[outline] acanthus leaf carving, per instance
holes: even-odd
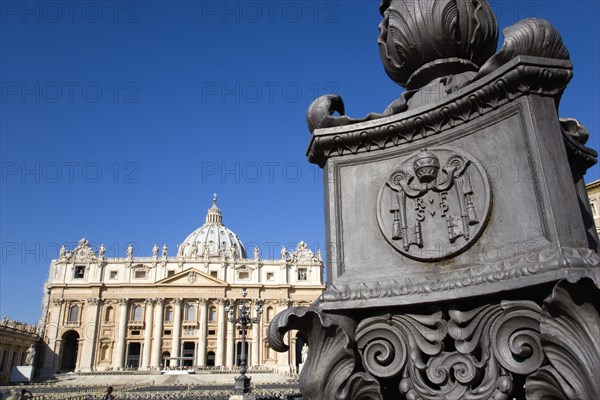
[[[476,79],[486,75],[491,72],[499,68],[504,64],[514,58],[520,55],[524,55],[554,59],[559,59],[570,60],[569,52],[562,40],[560,33],[554,28],[550,22],[544,19],[539,19],[529,18],[520,21],[515,24],[503,29],[504,42],[502,48],[485,63],[479,71]]]
[[[461,399],[482,400],[508,400],[514,388],[513,375],[526,375],[539,369],[545,360],[539,337],[540,308],[534,301],[505,301],[480,307],[467,311],[449,308],[446,314],[441,311],[426,315],[408,314],[386,314],[361,320],[356,329],[356,345],[367,373],[390,384],[396,382],[400,393],[408,399],[432,400],[436,399],[457,400]]]
[[[376,380],[363,372],[357,371],[356,358],[352,333],[352,322],[346,318],[327,315],[318,310],[316,306],[306,307],[291,307],[276,315],[269,325],[268,336],[269,343],[274,350],[282,352],[286,351],[290,348],[284,341],[284,336],[289,330],[296,329],[303,333],[308,340],[309,350],[307,358],[300,374],[300,386],[304,400],[328,400],[332,399],[347,400],[381,400],[379,385]]]
[[[556,286],[551,296],[545,301],[542,309],[540,326],[541,338],[545,354],[550,364],[529,377],[526,384],[526,392],[528,400],[557,399],[600,399],[600,393],[600,329],[600,291],[591,280],[585,279],[574,285],[563,281]]]

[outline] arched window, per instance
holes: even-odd
[[[77,322],[79,319],[79,307],[78,305],[74,305],[70,308],[68,318],[68,322]]]
[[[194,305],[188,305],[186,315],[186,320],[191,321],[195,321],[196,319],[196,309]]]
[[[266,315],[267,321],[271,321],[273,319],[274,315],[274,311],[273,307],[268,307],[267,310]]]
[[[138,305],[134,307],[133,312],[133,321],[143,321],[143,309],[141,305]]]
[[[168,306],[165,310],[165,322],[172,322],[173,318],[173,311],[172,307]]]
[[[105,314],[105,322],[110,322],[113,320],[113,316],[114,310],[112,306],[108,306],[106,309]]]
[[[216,321],[216,308],[214,307],[210,307],[209,312],[209,321],[213,322]]]

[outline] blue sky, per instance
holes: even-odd
[[[310,137],[305,121],[306,107],[319,95],[334,92],[342,95],[349,115],[358,117],[385,108],[402,90],[387,77],[380,62],[377,45],[378,1],[125,1],[105,2],[1,1],[0,53],[1,95],[0,133],[2,177],[0,194],[1,218],[0,315],[32,323],[39,318],[43,284],[50,262],[63,242],[71,246],[84,236],[94,244],[105,243],[108,256],[124,255],[128,243],[134,242],[136,255],[150,255],[153,244],[168,244],[170,256],[187,235],[202,223],[216,191],[226,224],[251,248],[258,243],[264,257],[277,257],[281,246],[304,240],[314,249],[325,247],[322,175],[319,169],[306,161],[305,153]],[[563,98],[559,115],[578,118],[591,131],[590,147],[600,148],[599,123],[600,63],[599,2],[592,1],[493,1],[502,28],[526,17],[548,18],[561,32],[575,65],[575,76]],[[587,182],[600,178],[597,165],[586,176]]]

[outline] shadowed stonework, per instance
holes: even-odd
[[[269,342],[278,352],[288,349],[283,336],[289,330],[300,330],[308,338],[309,350],[299,382],[305,399],[600,399],[600,261],[597,236],[583,180],[586,170],[596,163],[597,152],[585,146],[589,133],[575,118],[559,118],[557,105],[574,72],[559,32],[546,20],[527,19],[503,30],[504,42],[497,54],[498,25],[489,5],[485,0],[388,0],[381,3],[380,54],[388,76],[407,90],[383,112],[356,119],[345,115],[342,98],[331,94],[318,99],[309,107],[307,121],[312,135],[307,158],[323,168],[325,179],[328,282],[327,291],[309,308],[294,307],[277,315],[269,327]]]

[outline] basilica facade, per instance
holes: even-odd
[[[149,257],[137,256],[130,245],[124,258],[106,258],[104,245],[94,249],[86,239],[81,239],[76,247],[70,250],[62,248],[58,259],[52,261],[46,283],[41,323],[43,340],[42,375],[61,371],[114,371],[130,369],[148,371],[206,368],[233,368],[239,364],[243,347],[250,368],[264,367],[283,372],[294,371],[301,361],[303,338],[293,334],[289,335],[290,352],[278,353],[269,348],[266,338],[269,323],[277,313],[291,306],[308,306],[323,292],[323,264],[320,253],[314,254],[303,241],[289,251],[282,247],[279,259],[262,259],[258,247],[248,256],[241,240],[223,224],[221,211],[214,198],[212,207],[208,210],[204,224],[190,234],[178,247],[176,255],[169,257],[166,245],[161,248],[155,245]],[[227,310],[237,308],[242,300],[241,290],[245,288],[248,294],[245,302],[252,310],[252,317],[260,316],[260,321],[242,332],[242,327],[231,322]],[[247,338],[247,346],[240,345],[243,332]],[[262,314],[257,314],[254,305],[261,305]]]

